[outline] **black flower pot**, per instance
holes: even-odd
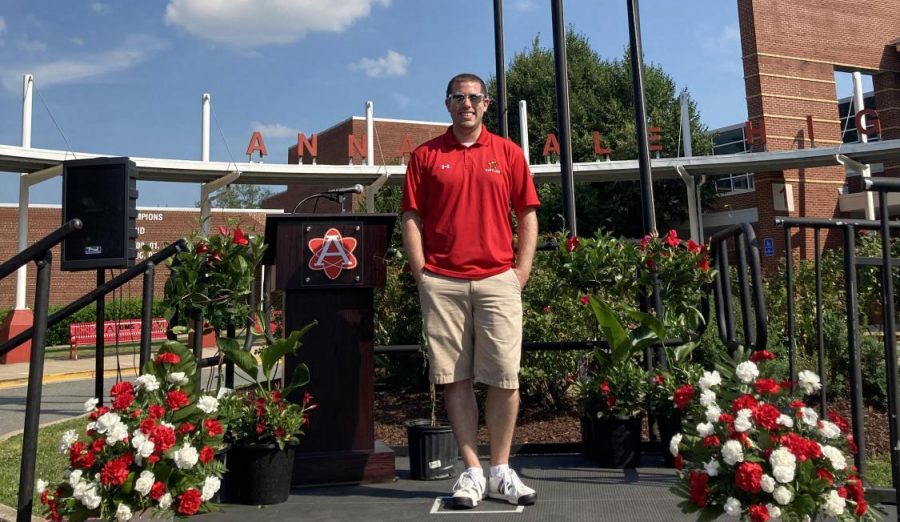
[[[616,469],[633,468],[640,465],[641,432],[642,417],[610,418],[597,418],[584,415],[582,419],[583,453],[586,459],[596,463],[599,467]]]
[[[231,472],[232,463],[229,458],[229,454],[232,447],[232,444],[226,444],[215,451],[215,460],[219,462],[225,466],[226,470],[221,479],[220,488],[210,500],[211,502],[220,504],[225,503],[232,503],[237,501],[236,497],[232,494],[237,482],[237,475]]]
[[[266,505],[286,502],[290,492],[294,462],[295,446],[289,445],[282,449],[276,444],[250,444],[248,445],[236,445],[228,452],[229,473],[231,477],[228,482],[229,488],[227,494],[239,503],[251,505]]]
[[[667,416],[657,416],[656,420],[660,437],[660,449],[663,455],[665,465],[669,467],[674,467],[674,462],[675,458],[670,451],[669,446],[672,437],[682,431],[682,417],[680,413],[675,412]]]
[[[418,419],[406,422],[411,478],[415,480],[435,480],[453,476],[455,463],[458,457],[458,446],[451,427],[445,424],[432,425],[431,421],[427,419]]]

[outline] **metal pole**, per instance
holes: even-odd
[[[795,356],[796,347],[795,332],[794,301],[792,255],[792,244],[790,226],[784,225],[785,241],[785,271],[786,297],[787,328],[788,344],[788,359],[790,382],[791,394],[795,393],[796,389]]]
[[[696,179],[692,176],[683,177],[686,186],[691,239],[698,243],[703,243],[703,232],[700,226],[699,216],[701,211],[699,201]],[[682,139],[684,150],[684,157],[692,157],[692,138],[691,134],[689,105],[687,92],[685,90],[680,97]]]
[[[96,333],[95,350],[95,396],[99,401],[98,406],[102,406],[104,398],[103,381],[104,381],[105,347],[105,295],[99,295],[96,300],[96,308],[95,329]],[[96,275],[97,287],[99,288],[105,285],[105,275],[103,269],[98,269]]]
[[[494,28],[495,50],[495,59],[497,90],[497,99],[494,100],[496,105],[499,134],[505,138],[509,137],[508,121],[507,114],[507,92],[505,72],[504,43],[503,18],[503,0],[494,0],[493,4],[494,8]]]
[[[887,374],[890,442],[891,452],[891,466],[892,484],[895,490],[895,498],[900,499],[900,419],[898,415],[897,392],[898,373],[897,356],[894,296],[892,276],[893,272],[890,238],[889,211],[887,193],[882,190],[879,194],[880,215],[881,221],[882,262],[881,273],[882,277],[883,325]]]
[[[41,259],[37,261],[37,276],[34,309],[34,334],[30,358],[22,452],[22,460],[20,466],[19,489],[17,504],[17,522],[30,522],[32,513],[41,401],[47,327],[47,322],[52,256],[51,251],[46,251]]]
[[[646,123],[647,117],[643,77],[643,65],[638,0],[628,0],[628,14],[631,64],[637,136],[643,218],[644,234],[651,234],[657,231],[648,140]]]
[[[530,165],[529,139],[528,138],[527,109],[527,102],[523,100],[518,101],[519,107],[519,115],[520,137],[520,144],[526,159],[526,163]]]
[[[821,230],[818,228],[814,228],[814,246],[815,252],[814,265],[815,287],[815,298],[816,338],[818,357],[818,374],[823,382],[827,382],[824,374],[825,368],[824,327],[824,320],[822,310],[822,279],[821,256]],[[820,390],[820,415],[823,419],[827,410],[826,399],[827,395],[826,386],[822,386]]]
[[[565,221],[565,227],[568,232],[569,237],[577,236],[576,212],[575,205],[571,137],[571,128],[569,107],[566,48],[566,35],[564,21],[562,0],[552,0],[552,15],[554,42],[555,74],[556,88],[558,129],[560,140],[560,162],[563,210]]]
[[[852,105],[857,113],[864,109],[864,95],[862,85],[861,73],[855,70],[852,74],[853,96],[853,101]],[[865,219],[870,220],[875,220],[874,201],[874,194],[870,191],[864,191],[865,197],[864,212],[865,210]],[[863,178],[871,177],[871,167],[866,163],[862,168],[859,173]],[[867,134],[859,132],[858,139],[860,143],[867,143],[868,139]],[[865,117],[863,114],[862,127],[865,128]]]
[[[866,476],[866,457],[861,367],[859,348],[858,317],[857,282],[856,247],[855,243],[856,233],[855,227],[847,224],[844,229],[845,300],[847,311],[847,320],[850,388],[851,398],[851,412],[854,441],[857,445],[858,451],[854,457],[860,476]]]
[[[151,352],[152,316],[152,309],[154,289],[155,269],[155,265],[151,262],[145,267],[143,282],[142,311],[142,323],[139,364],[139,373],[141,373],[145,365],[150,359]]]
[[[22,173],[20,177],[18,229],[18,251],[20,252],[28,247],[28,230],[29,184],[27,179],[28,173]],[[31,142],[33,83],[33,76],[27,73],[23,78],[22,140],[22,148],[31,148]],[[15,309],[20,310],[26,308],[27,265],[23,265],[17,272]]]

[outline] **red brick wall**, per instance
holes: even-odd
[[[147,256],[140,249],[140,244],[148,244],[155,252],[179,238],[186,237],[193,231],[198,229],[199,209],[139,208],[136,225],[138,230],[139,261]],[[66,304],[96,288],[96,270],[80,272],[59,272],[60,250],[58,245],[52,250],[53,260],[50,299],[51,304]],[[33,243],[61,225],[61,208],[57,205],[34,205],[29,208],[29,220],[28,243]],[[8,224],[0,229],[0,261],[7,261],[17,252],[18,234],[18,205],[0,205],[0,222]],[[254,210],[228,210],[213,209],[210,229],[214,231],[221,225],[227,225],[228,218],[235,218],[241,228],[252,229],[258,234],[264,233],[266,211]],[[0,281],[0,308],[12,308],[15,304],[16,274],[11,274]],[[122,288],[122,297],[140,299],[142,295],[142,278],[139,277]],[[33,263],[28,265],[26,303],[29,308],[33,307],[35,278],[36,270]],[[155,298],[160,299],[168,270],[161,266],[157,271],[155,281]],[[113,270],[115,276],[121,271]]]
[[[817,146],[835,146],[841,143],[834,70],[871,72],[876,92],[876,103],[882,122],[882,139],[900,138],[900,55],[889,42],[900,36],[900,11],[895,3],[876,0],[738,0],[748,113],[749,118],[754,125],[764,122],[768,150],[798,149],[811,146],[806,126],[806,115],[812,115]],[[773,237],[777,252],[783,252],[783,231],[774,226],[773,218],[776,214],[771,195],[771,183],[791,183],[794,188],[794,216],[833,218],[838,215],[838,190],[846,180],[842,167],[829,167],[756,174],[756,189],[759,220],[757,231],[760,237]],[[813,254],[813,234],[797,234],[792,241],[802,257]],[[838,232],[822,242],[824,247],[836,246],[841,239]],[[764,260],[770,270],[777,261],[777,257]],[[886,164],[886,174],[898,170]]]

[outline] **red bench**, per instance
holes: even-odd
[[[116,321],[105,321],[104,326],[103,338],[105,343],[110,344],[117,342],[131,344],[141,342],[141,319],[128,319]],[[78,360],[78,345],[96,345],[97,339],[96,322],[78,322],[69,324],[70,344],[69,358]],[[163,340],[167,338],[168,322],[163,318],[152,318],[151,340]]]

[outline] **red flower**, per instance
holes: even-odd
[[[142,421],[139,426],[140,431],[146,434],[151,434],[156,426],[156,422],[154,418],[149,418]]]
[[[163,406],[157,404],[149,405],[148,411],[151,418],[156,419],[160,419],[164,417],[166,412]]]
[[[818,443],[812,440],[807,439],[796,433],[789,433],[781,436],[780,443],[789,449],[796,457],[798,461],[804,461],[821,457],[821,449]]]
[[[760,350],[753,351],[750,357],[750,361],[755,362],[773,360],[777,357],[772,353],[764,349]]]
[[[102,450],[105,446],[106,442],[104,438],[97,438],[99,439],[95,439],[91,445],[91,450],[95,453],[102,451]]]
[[[761,378],[756,381],[755,385],[757,393],[761,395],[774,395],[780,392],[781,388],[778,382],[773,379],[767,378]]]
[[[653,252],[649,253],[648,252],[645,262],[646,267],[652,270],[655,266],[654,258],[653,257]]]
[[[718,447],[722,444],[719,439],[716,435],[709,435],[704,438],[703,443],[703,447],[710,448]]]
[[[225,236],[229,235],[228,229],[227,228],[223,226],[219,226],[218,230],[220,235]]]
[[[867,512],[868,508],[868,504],[867,503],[864,499],[857,502],[856,515],[859,517],[861,517]]]
[[[657,386],[664,386],[665,384],[665,376],[662,374],[656,374],[653,379],[654,384]]]
[[[682,470],[684,466],[684,458],[683,456],[680,452],[674,459],[673,463],[676,470]]]
[[[648,234],[643,237],[640,243],[641,250],[646,249],[646,248],[651,240],[651,235]]]
[[[150,490],[148,495],[152,500],[157,501],[166,493],[166,488],[164,483],[160,481],[155,481]]]
[[[849,433],[850,427],[849,422],[840,415],[833,411],[828,412],[826,418],[839,427],[840,430],[844,433]]]
[[[195,247],[195,252],[198,253],[204,253],[208,252],[208,244],[203,241],[199,241]]]
[[[828,486],[831,487],[834,481],[834,475],[827,470],[822,468],[817,468],[817,477],[828,482]]]
[[[194,515],[197,511],[202,503],[200,490],[192,488],[178,496],[178,503],[177,512],[184,515],[189,516]]]
[[[266,427],[265,423],[258,423],[256,426],[255,430],[257,434],[261,434],[265,432]]]
[[[285,430],[284,429],[279,427],[275,429],[274,434],[277,439],[279,439],[283,438],[285,434]]]
[[[114,396],[112,403],[114,409],[119,410],[124,410],[131,406],[135,399],[135,396],[132,394],[123,393]]]
[[[695,388],[690,384],[686,384],[676,389],[673,400],[676,408],[682,410],[686,409],[695,396]]]
[[[95,421],[101,416],[106,413],[110,411],[106,406],[101,406],[92,412],[88,416],[90,420]]]
[[[806,404],[801,400],[793,400],[790,404],[790,406],[794,409],[798,409],[806,407]]]
[[[611,389],[608,380],[604,380],[599,384],[598,389],[599,393],[603,395],[607,395],[611,393]]]
[[[689,252],[694,253],[700,253],[701,251],[701,246],[695,242],[691,239],[690,238],[687,242],[687,248]]]
[[[240,246],[245,246],[249,244],[249,240],[246,236],[244,232],[241,228],[236,228],[233,233],[233,243]]]
[[[210,257],[210,262],[221,262],[222,260],[221,254],[218,252],[213,252],[211,256]]]
[[[155,453],[160,454],[165,452],[171,448],[176,443],[176,436],[174,430],[167,426],[160,424],[154,428],[148,438],[155,444],[154,451]]]
[[[777,429],[777,421],[781,414],[780,410],[772,404],[762,404],[753,411],[752,416],[754,421],[761,426],[770,431]]]
[[[166,402],[171,410],[176,411],[183,407],[187,406],[190,402],[190,400],[186,393],[180,390],[173,390],[166,393]]]
[[[698,472],[694,470],[690,470],[690,497],[692,502],[699,507],[704,507],[707,502],[707,496],[709,491],[708,482],[709,477],[706,473]]]
[[[701,259],[698,264],[699,269],[703,272],[708,272],[710,268],[709,259],[706,257],[701,258]]]
[[[852,454],[855,455],[858,453],[858,447],[852,434],[848,434],[847,437],[849,448]]]
[[[155,362],[158,364],[168,363],[166,364],[178,364],[180,361],[180,356],[174,353],[169,352],[165,352],[158,355]]]
[[[214,456],[214,451],[208,445],[204,445],[199,454],[199,459],[201,463],[205,464],[213,460]]]
[[[204,430],[209,437],[213,437],[219,435],[223,433],[223,429],[221,425],[218,420],[214,419],[205,419],[203,422]]]
[[[307,391],[304,393],[303,402],[302,404],[304,408],[308,410],[314,409],[318,406],[316,404],[312,404],[313,397],[312,394]],[[569,379],[569,373],[567,376],[567,382]],[[574,382],[574,377],[571,381]]]
[[[769,520],[770,516],[768,510],[765,505],[758,504],[754,504],[749,507],[748,513],[752,522],[765,522]]]
[[[608,409],[612,409],[615,405],[617,402],[617,398],[614,396],[608,396],[606,399],[606,404]]]
[[[579,246],[580,242],[578,236],[572,236],[566,239],[566,248],[569,253],[574,252]]]
[[[732,407],[732,411],[736,413],[742,409],[750,409],[752,410],[757,407],[758,403],[756,399],[752,395],[746,394],[737,398],[734,402]]]
[[[584,305],[588,305],[590,302],[590,297],[586,295],[584,295],[580,297],[580,302]]]
[[[667,233],[665,240],[667,245],[673,248],[678,247],[681,241],[678,239],[676,230],[672,229]]]
[[[758,493],[761,489],[761,479],[763,472],[762,466],[757,463],[744,461],[738,467],[735,474],[735,483],[739,489],[749,493]]]
[[[130,382],[126,381],[122,381],[115,384],[111,387],[110,394],[114,397],[122,393],[127,394],[134,394],[134,390],[133,386]]]
[[[189,422],[184,422],[178,426],[178,434],[184,435],[195,431],[195,425]]]
[[[126,462],[122,459],[113,459],[105,464],[101,471],[101,475],[100,480],[103,485],[108,486],[119,486],[124,483],[128,476],[128,468]]]

